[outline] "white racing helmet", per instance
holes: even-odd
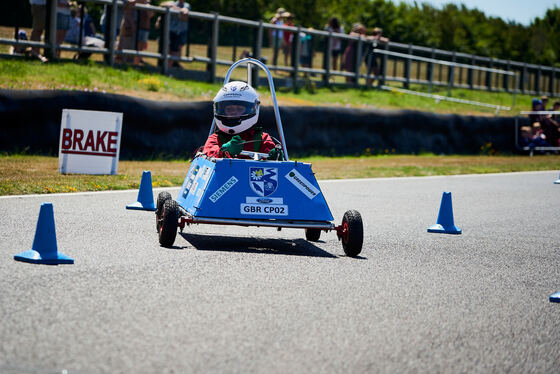
[[[260,100],[257,92],[250,86],[246,83],[241,81],[234,81],[228,83],[222,87],[213,100],[213,105],[214,115],[217,127],[223,132],[227,134],[238,134],[251,128],[258,121]]]

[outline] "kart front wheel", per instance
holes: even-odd
[[[348,210],[344,215],[342,221],[342,232],[340,235],[344,251],[347,256],[354,257],[358,256],[362,249],[363,239],[363,225],[361,216],[359,212],[355,210]]]
[[[321,230],[319,229],[305,229],[305,235],[307,240],[310,241],[315,242],[319,241],[320,236],[321,234]]]
[[[157,199],[156,212],[156,230],[159,234],[160,228],[160,221],[163,210],[163,206],[165,202],[166,201],[172,199],[172,198],[169,192],[160,192],[158,195]]]
[[[180,215],[178,203],[174,199],[169,199],[164,202],[160,220],[159,221],[159,241],[161,246],[166,247],[171,247],[175,240],[177,234],[178,222]]]

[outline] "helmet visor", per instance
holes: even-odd
[[[244,101],[236,100],[226,100],[228,101],[214,102],[214,115],[230,118],[238,118],[243,116],[252,115],[256,114],[257,107],[256,103],[252,103]]]

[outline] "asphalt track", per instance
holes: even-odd
[[[346,209],[359,209],[365,221],[365,246],[360,258],[345,257],[334,233],[323,234],[319,244],[305,242],[302,231],[213,226],[188,227],[171,250],[158,246],[153,213],[125,210],[125,205],[136,200],[136,191],[0,198],[0,373],[69,373],[298,372],[350,372],[557,373],[560,366],[560,304],[550,303],[548,296],[560,290],[560,186],[551,183],[559,177],[557,172],[339,181],[320,182],[337,222]],[[40,203],[53,201],[59,251],[75,259],[75,265],[45,266],[13,261],[13,255],[31,247]],[[426,228],[435,223],[443,190],[452,192],[455,222],[464,232],[458,236],[426,233]]]

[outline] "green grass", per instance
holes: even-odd
[[[202,82],[195,82],[183,81],[158,74],[152,74],[148,72],[130,68],[122,69],[111,68],[91,61],[85,64],[69,63],[52,63],[44,64],[34,61],[12,60],[0,60],[0,87],[6,89],[35,89],[86,90],[116,93],[130,93],[149,98],[154,96],[153,92],[167,93],[185,99],[208,99],[219,86]]]
[[[154,100],[210,100],[221,85],[202,82],[180,80],[139,69],[129,67],[121,69],[112,68],[93,61],[81,64],[66,62],[42,64],[38,61],[20,60],[0,60],[0,88],[19,90],[31,89],[92,91],[124,94]],[[408,109],[444,113],[486,115],[493,115],[495,110],[444,101],[436,103],[434,99],[425,98],[396,92],[390,92],[374,89],[336,88],[315,88],[311,83],[297,93],[283,87],[277,90],[280,105],[317,105],[366,108],[397,109]],[[511,106],[512,98],[511,94],[455,89],[451,93],[453,97],[492,103],[507,106]],[[516,106],[510,112],[500,112],[501,115],[515,115],[518,111],[530,108],[531,96],[518,94]],[[270,105],[270,95],[264,86],[261,90],[264,105]],[[434,92],[446,96],[447,90],[442,88],[434,88]],[[419,86],[411,88],[426,90]]]
[[[58,158],[28,155],[0,155],[0,195],[31,194],[129,189],[138,189],[143,170],[151,170],[153,187],[163,187],[180,186],[188,170],[189,164],[183,160],[163,161],[119,161],[119,175],[63,175],[58,172]],[[523,156],[439,156],[429,154],[420,156],[400,155],[387,155],[352,157],[312,157],[297,159],[298,161],[311,162],[315,173],[318,179],[334,179],[448,175],[480,173],[493,173],[560,169],[560,156],[556,155],[531,157]]]

